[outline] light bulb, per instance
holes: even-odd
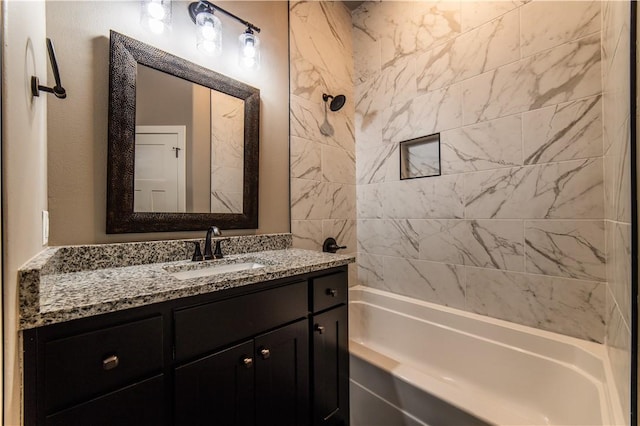
[[[160,20],[156,19],[149,19],[148,22],[148,26],[151,31],[156,34],[160,34],[164,32],[165,27],[164,23]]]
[[[147,6],[147,12],[150,17],[156,20],[162,20],[165,16],[165,12],[164,8],[161,3],[162,2],[156,1],[151,1]]]
[[[255,35],[251,29],[249,29],[239,36],[239,48],[240,48],[238,61],[240,66],[244,68],[258,69],[260,65],[260,39]]]
[[[220,54],[222,50],[222,25],[219,19],[211,13],[207,11],[204,11],[197,14],[196,18],[197,32],[196,36],[197,40],[197,48],[203,53],[210,56],[216,56]]]

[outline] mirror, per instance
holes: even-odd
[[[111,30],[110,46],[109,152],[108,159],[107,233],[201,230],[212,224],[224,229],[257,229],[258,197],[259,124],[259,90],[118,33]]]

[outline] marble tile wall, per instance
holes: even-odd
[[[290,1],[290,124],[291,226],[294,247],[321,250],[325,238],[334,237],[340,245],[349,247],[340,253],[355,253],[357,248],[356,231],[356,192],[355,179],[356,171],[354,119],[352,26],[350,12],[341,1]],[[322,96],[323,92],[331,95],[344,94],[347,100],[345,106],[338,112],[326,111]],[[332,129],[329,135],[323,134],[320,130],[326,119]],[[355,283],[355,264],[350,269],[352,276],[351,282]]]
[[[603,82],[604,192],[605,200],[604,204],[606,244],[607,252],[606,278],[607,282],[606,303],[607,325],[605,339],[623,411],[628,414],[630,410],[631,301],[631,208],[630,185],[630,85],[629,72],[630,26],[630,7],[628,2],[605,2],[602,7],[602,58]]]
[[[612,290],[608,262],[610,230],[617,229],[608,219],[614,209],[619,217],[629,210],[623,206],[609,208],[604,198],[621,200],[623,171],[616,167],[618,181],[612,183],[605,177],[609,161],[606,142],[607,124],[602,112],[609,96],[602,83],[610,53],[601,48],[604,34],[601,23],[608,10],[598,1],[565,2],[527,0],[494,2],[366,2],[352,13],[353,34],[355,109],[355,174],[357,204],[358,282],[416,298],[598,342],[605,342],[608,300],[623,289]],[[398,142],[438,132],[441,136],[442,176],[399,181]],[[298,215],[312,217],[326,213],[302,207]],[[309,192],[323,193],[326,189],[308,184]],[[319,173],[316,166],[307,164],[304,173]],[[624,257],[623,241],[616,240],[618,251]],[[610,130],[620,132],[620,122]]]

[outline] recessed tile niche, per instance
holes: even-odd
[[[424,136],[406,141],[400,142],[400,180],[436,176],[441,175],[440,148],[440,133]]]

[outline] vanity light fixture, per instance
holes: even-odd
[[[239,37],[239,64],[243,67],[253,69],[258,69],[260,65],[260,41],[256,33],[260,33],[260,28],[224,9],[205,0],[200,1],[189,4],[188,8],[191,19],[197,26],[197,47],[201,52],[210,56],[216,56],[220,54],[222,50],[222,26],[221,22],[214,14],[214,12],[219,12],[239,22],[245,26],[246,30]]]
[[[155,34],[161,34],[170,26],[171,18],[171,0],[143,0],[141,3],[141,24]]]

